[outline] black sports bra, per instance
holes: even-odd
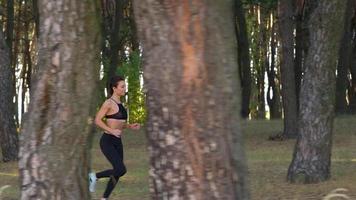
[[[116,113],[109,115],[104,116],[108,119],[126,120],[128,119],[126,118],[128,118],[126,109],[122,104],[115,101],[116,100],[110,99],[112,100],[118,105],[119,109],[120,110]]]

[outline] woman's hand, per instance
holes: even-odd
[[[122,131],[119,129],[112,129],[114,130],[110,131],[111,134],[119,138],[121,137],[121,135]]]
[[[141,126],[140,125],[139,123],[132,123],[134,124],[129,124],[129,128],[135,130],[139,130]]]

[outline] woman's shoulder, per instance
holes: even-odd
[[[103,106],[107,107],[111,107],[115,105],[114,104],[110,99],[106,99],[103,103]]]

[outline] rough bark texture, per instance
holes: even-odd
[[[93,98],[99,76],[99,39],[100,39],[97,8],[97,1],[91,1],[39,0],[40,23],[39,66],[38,78],[31,99],[28,116],[26,120],[21,138],[20,159],[19,166],[21,185],[21,200],[34,199],[76,199],[90,199],[87,187],[87,174],[89,166],[88,160],[89,150],[87,141],[92,125],[93,107],[95,98]]]
[[[295,123],[297,120],[297,108],[295,80],[294,61],[294,39],[293,32],[294,28],[293,13],[293,4],[292,0],[286,0],[284,1],[280,1],[278,6],[279,22],[279,29],[282,49],[281,52],[281,65],[280,69],[281,73],[282,93],[282,97],[284,117],[284,128],[283,135],[288,138],[297,138],[297,123]]]
[[[3,36],[2,30],[0,30],[0,142],[2,155],[2,159],[4,162],[18,160],[18,134],[16,130],[15,119],[15,113],[13,99],[14,90],[15,90],[14,84],[14,80],[12,74],[12,68],[10,62],[9,50],[6,44],[5,39]]]
[[[335,110],[336,114],[344,114],[348,112],[348,107],[346,99],[346,91],[348,87],[349,82],[347,77],[348,73],[348,69],[349,69],[353,59],[352,54],[352,30],[351,21],[355,10],[354,6],[355,4],[355,0],[348,0],[347,9],[345,15],[345,20],[344,31],[339,51],[339,56],[337,69],[336,88],[336,97]]]
[[[340,41],[344,24],[344,16],[346,8],[346,0],[321,0],[315,1],[317,5],[309,20],[310,45],[306,61],[305,73],[301,87],[299,125],[299,133],[292,160],[289,168],[287,177],[290,182],[295,182],[314,183],[326,180],[330,178],[330,168],[332,137],[332,131],[334,115],[335,91],[335,75],[337,56]]]
[[[140,37],[143,45],[145,82],[148,90],[148,114],[147,131],[150,155],[150,186],[152,199],[208,200],[213,199],[248,199],[245,161],[242,145],[239,114],[240,103],[236,45],[234,34],[234,26],[233,1],[191,0],[176,1],[162,0],[152,1],[134,1],[135,13]]]
[[[236,26],[236,31],[238,46],[238,63],[241,83],[242,93],[242,98],[241,115],[244,119],[249,117],[250,110],[249,106],[250,102],[251,90],[251,72],[250,61],[249,46],[245,13],[241,0],[235,0],[235,13],[237,21]]]

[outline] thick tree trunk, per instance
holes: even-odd
[[[242,99],[241,114],[242,118],[248,118],[250,111],[249,105],[250,107],[251,85],[251,70],[250,61],[249,46],[245,13],[241,0],[235,0],[235,13],[237,21],[236,26],[236,30],[238,46],[238,62],[242,91]]]
[[[282,93],[282,97],[284,116],[284,128],[283,135],[288,138],[296,138],[297,134],[297,123],[295,123],[297,120],[297,107],[295,82],[294,59],[294,37],[293,32],[294,28],[293,13],[293,7],[292,0],[280,1],[278,6],[279,18],[279,29],[281,41],[282,48],[281,53],[281,69]]]
[[[339,56],[337,69],[336,88],[336,97],[335,110],[336,114],[346,114],[348,111],[348,107],[346,99],[346,92],[349,83],[347,75],[348,75],[348,70],[350,67],[353,58],[352,55],[352,39],[351,20],[354,15],[355,7],[354,9],[355,0],[348,0],[347,9],[345,15],[345,20],[344,31],[340,46],[339,52]]]
[[[18,134],[16,130],[15,117],[14,119],[15,113],[13,99],[14,90],[15,90],[14,84],[15,80],[13,79],[12,72],[12,68],[10,62],[9,50],[6,44],[5,39],[3,36],[2,30],[0,30],[0,95],[0,142],[2,155],[2,159],[4,162],[18,160],[18,147],[19,149],[18,140]]]
[[[156,0],[152,1],[135,1],[135,13],[144,53],[144,69],[145,81],[148,91],[148,115],[147,130],[150,154],[150,182],[152,199],[194,199],[198,200],[213,199],[248,199],[244,153],[242,146],[239,108],[240,108],[239,96],[240,88],[238,78],[236,43],[234,35],[234,29],[233,0],[215,1],[186,0],[182,1]]]
[[[100,36],[98,26],[97,1],[87,1],[39,0],[40,14],[40,31],[39,58],[38,62],[39,68],[38,77],[30,104],[28,117],[25,122],[21,139],[20,159],[19,166],[21,185],[21,200],[34,199],[76,199],[90,199],[87,187],[87,174],[89,166],[88,160],[89,150],[87,141],[91,127],[94,108],[94,94],[99,77],[99,44]]]
[[[340,41],[344,24],[344,16],[347,4],[346,1],[334,0],[321,0],[315,1],[317,6],[311,16],[309,22],[310,44],[306,61],[306,66],[301,87],[299,125],[299,136],[295,148],[292,161],[289,168],[287,177],[290,182],[295,182],[314,183],[326,180],[330,178],[330,167],[332,139],[332,131],[334,115],[335,91],[335,75],[337,56]]]

